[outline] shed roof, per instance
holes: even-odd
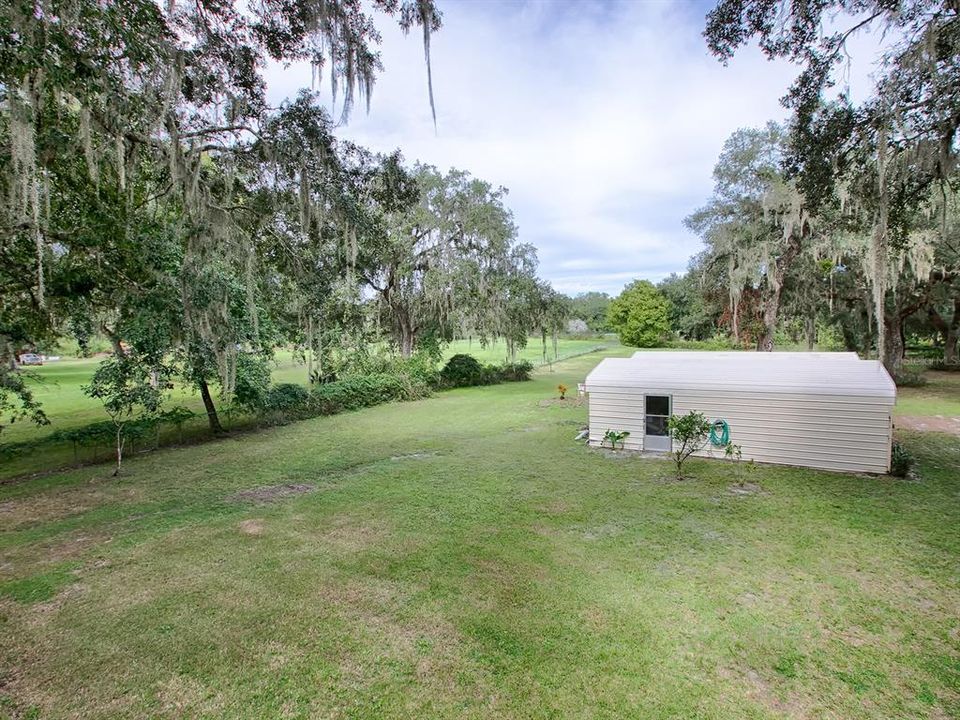
[[[855,353],[757,352],[641,351],[628,358],[608,358],[600,362],[586,378],[587,391],[598,389],[632,388],[665,391],[706,389],[764,393],[793,393],[874,397],[894,399],[896,392],[894,383],[881,363],[871,360],[860,360]]]

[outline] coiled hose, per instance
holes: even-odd
[[[728,445],[730,436],[729,427],[728,423],[722,419],[717,419],[712,424],[709,439],[712,445],[716,447],[724,447]]]

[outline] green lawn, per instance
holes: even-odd
[[[548,337],[546,358],[541,338],[530,338],[525,348],[517,350],[517,359],[527,360],[537,365],[553,362],[559,357],[560,359],[587,352],[599,346],[614,348],[620,347],[616,336],[609,335],[599,339],[559,339],[555,356],[552,342]],[[484,363],[501,363],[508,359],[507,345],[502,341],[482,347],[478,341],[459,340],[449,344],[445,349],[444,356],[448,358],[457,353],[468,353]]]
[[[898,398],[895,413],[902,415],[924,416],[937,415],[948,417],[955,417],[960,416],[960,372],[939,372],[927,371],[924,376],[927,381],[927,385],[916,388],[898,388]]]
[[[689,480],[676,483],[666,462],[588,449],[571,439],[586,417],[586,407],[549,400],[558,381],[573,386],[598,361],[593,354],[541,371],[533,382],[445,392],[422,402],[390,405],[133,458],[118,480],[102,465],[0,486],[0,717],[489,718],[594,718],[957,717],[960,713],[960,444],[952,436],[907,434],[901,438],[920,459],[919,477],[910,481],[763,466],[749,477],[763,491],[743,496],[730,492],[736,470],[724,462],[692,461]],[[257,488],[261,502],[238,493]]]

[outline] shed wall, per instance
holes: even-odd
[[[625,444],[626,449],[642,450],[644,433],[643,398],[645,394],[672,395],[674,414],[684,414],[692,410],[704,413],[710,419],[725,419],[730,427],[730,441],[741,446],[743,459],[760,462],[803,466],[842,471],[884,473],[888,471],[890,458],[892,399],[880,397],[761,392],[728,392],[710,389],[672,391],[668,388],[609,387],[592,385],[589,389],[589,412],[590,444],[600,445],[607,429],[626,430],[631,433]],[[723,458],[723,450],[709,447],[699,455]]]

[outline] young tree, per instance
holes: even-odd
[[[657,347],[663,344],[670,331],[668,302],[650,281],[637,280],[627,286],[618,297],[611,301],[608,309],[607,322],[617,334],[622,344],[637,347]]]
[[[115,476],[120,474],[127,427],[130,422],[154,417],[160,410],[169,373],[169,369],[158,363],[153,362],[133,349],[123,353],[114,355],[100,363],[89,385],[84,387],[84,392],[89,396],[100,400],[114,425],[115,431]]]
[[[672,439],[672,454],[676,467],[676,476],[679,481],[683,479],[682,467],[684,462],[693,454],[703,449],[709,440],[711,428],[711,423],[702,413],[691,411],[682,416],[672,415],[668,421],[668,426]]]

